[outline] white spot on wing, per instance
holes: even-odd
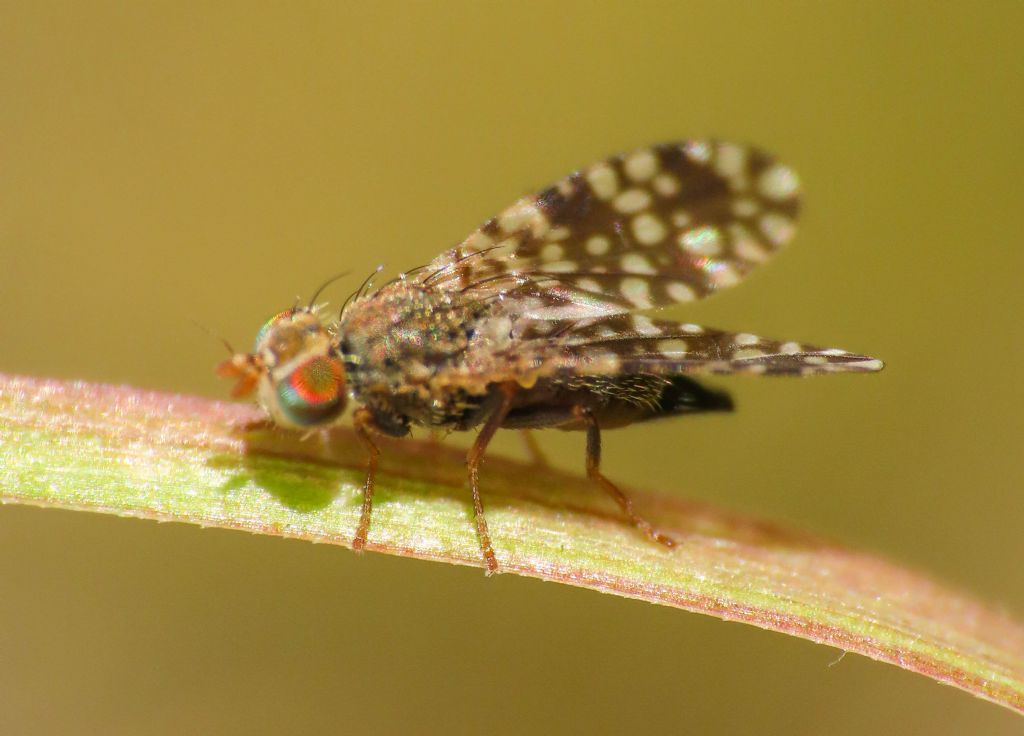
[[[762,195],[771,200],[780,201],[791,198],[799,192],[800,186],[799,179],[793,170],[786,166],[779,164],[775,164],[762,173],[758,181],[758,188]]]
[[[779,246],[784,245],[790,241],[795,233],[795,225],[791,219],[781,214],[773,212],[770,212],[763,215],[759,222],[759,226],[762,232],[774,245]]]
[[[680,281],[671,281],[665,287],[668,297],[677,302],[687,302],[696,300],[696,295],[693,289],[687,283]]]
[[[484,250],[492,246],[494,243],[493,239],[484,233],[477,231],[472,234],[464,241],[463,246],[476,251]]]
[[[608,252],[611,244],[608,238],[603,236],[597,235],[589,238],[586,243],[585,248],[589,254],[597,256],[602,255]]]
[[[740,259],[755,263],[761,263],[769,259],[770,254],[766,249],[750,232],[747,228],[740,224],[734,223],[729,226],[729,233],[733,241],[733,251]]]
[[[620,265],[625,272],[637,274],[653,274],[657,272],[647,257],[638,253],[633,252],[623,255],[620,261]]]
[[[537,206],[535,201],[527,198],[519,201],[504,211],[498,218],[498,224],[502,231],[509,233],[529,228],[534,236],[540,237],[551,227],[547,218]]]
[[[688,226],[692,221],[692,216],[686,210],[676,210],[671,217],[673,225],[678,228],[683,228]]]
[[[619,212],[625,214],[629,214],[643,210],[649,207],[651,203],[651,196],[643,189],[634,188],[625,191],[618,195],[613,202],[613,207]]]
[[[717,150],[717,156],[715,164],[715,169],[721,176],[732,179],[742,176],[744,174],[746,162],[746,150],[736,144],[728,143],[719,143]]]
[[[667,173],[663,173],[656,176],[652,182],[652,186],[656,193],[664,197],[672,197],[679,193],[680,189],[680,184],[678,179],[672,175]]]
[[[626,277],[621,280],[620,288],[623,296],[638,308],[648,308],[652,306],[649,290],[649,285],[646,279],[638,277]]]
[[[587,172],[585,177],[596,197],[602,200],[608,200],[612,198],[617,194],[619,186],[618,181],[618,176],[612,167],[606,163],[601,163],[590,168]]]
[[[707,141],[700,140],[688,141],[682,148],[686,156],[692,161],[704,164],[710,160],[711,156],[711,148]]]
[[[655,215],[649,212],[644,212],[634,217],[631,223],[633,234],[637,241],[643,245],[653,245],[661,241],[666,237],[667,229],[660,219]]]
[[[668,357],[681,357],[689,352],[689,346],[685,339],[678,338],[674,338],[668,340],[662,341],[658,343],[658,348],[661,353]]]
[[[623,167],[627,176],[634,181],[640,182],[648,180],[657,172],[658,166],[658,162],[653,152],[648,149],[643,149],[635,152],[627,157],[624,162]]]
[[[714,256],[720,254],[722,248],[721,235],[717,228],[710,226],[701,226],[687,231],[678,237],[678,242],[681,248],[690,253],[703,256]]]
[[[709,273],[709,280],[718,288],[723,288],[736,285],[741,280],[740,276],[734,267],[729,263],[718,262],[715,269]]]
[[[641,335],[650,336],[655,336],[662,333],[661,328],[657,327],[650,318],[644,315],[633,315],[632,320],[634,330]]]
[[[556,243],[548,243],[541,248],[540,253],[541,259],[545,261],[557,261],[563,258],[564,254],[564,248]]]
[[[760,207],[756,200],[744,197],[736,200],[733,204],[732,211],[736,216],[746,218],[752,217],[758,213]]]

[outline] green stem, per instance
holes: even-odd
[[[685,542],[673,552],[648,541],[623,520],[613,503],[578,476],[491,457],[484,465],[484,493],[493,544],[502,571],[575,585],[752,624],[887,661],[1024,713],[1024,626],[914,572],[815,537],[702,504],[634,492],[638,508],[660,528]],[[277,430],[244,428],[261,418],[252,407],[118,387],[0,375],[0,497],[1,501],[237,529],[349,546],[359,520],[365,456],[350,429],[304,438]],[[461,454],[427,441],[384,442],[368,550],[459,564],[481,566]]]

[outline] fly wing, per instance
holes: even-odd
[[[538,194],[521,199],[414,276],[419,282],[481,298],[502,298],[514,313],[516,299],[526,316],[536,319],[575,319],[622,313],[699,299],[735,284],[789,242],[795,233],[799,183],[793,171],[759,150],[727,142],[691,141],[659,145],[610,158],[573,174]]]
[[[745,373],[749,374],[802,375],[841,372],[874,372],[883,369],[882,360],[836,348],[824,348],[794,341],[775,340],[748,333],[734,333],[696,325],[651,319],[643,315],[616,315],[576,326],[555,339],[536,339],[527,341],[507,360],[514,365],[513,373],[520,376],[543,377],[562,375],[612,375],[645,374],[661,375]]]

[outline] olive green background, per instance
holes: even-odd
[[[1024,615],[1021,345],[1022,95],[1019,3],[340,3],[48,3],[0,2],[0,371],[113,382],[220,397],[228,391],[211,373],[224,351],[214,335],[246,346],[263,320],[345,268],[353,274],[327,292],[335,304],[380,262],[392,272],[420,265],[518,196],[608,153],[675,137],[712,135],[757,143],[777,152],[800,172],[806,188],[806,217],[794,247],[735,291],[667,316],[866,352],[888,361],[884,374],[807,380],[721,379],[737,398],[738,414],[638,426],[607,435],[606,468],[624,483],[698,497],[822,533],[905,562]],[[0,520],[0,731],[6,734],[395,732],[512,734],[537,731],[828,734],[1021,733],[1020,717],[915,675],[817,645],[682,612],[518,578],[235,533],[33,509],[2,508]],[[582,466],[581,436],[540,434],[557,465]],[[522,452],[514,435],[498,443],[505,453]]]

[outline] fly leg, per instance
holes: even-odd
[[[479,487],[479,468],[488,445],[497,430],[505,420],[510,409],[515,391],[515,384],[504,384],[499,387],[501,392],[501,401],[497,408],[490,414],[476,438],[467,456],[467,464],[474,507],[474,515],[480,547],[486,566],[486,574],[490,575],[498,571],[498,564],[494,553],[484,512]]]
[[[674,539],[657,531],[652,524],[635,512],[631,499],[600,472],[601,442],[599,425],[591,411],[578,405],[573,411],[574,415],[585,424],[587,434],[586,451],[586,468],[588,477],[610,494],[633,525],[650,539],[669,548],[674,548],[678,544]]]
[[[373,440],[371,434],[377,430],[371,412],[364,407],[355,410],[353,418],[354,427],[357,437],[367,452],[367,472],[363,490],[363,502],[360,520],[352,544],[353,550],[363,550],[366,544],[372,509],[375,476],[380,452]]]
[[[271,430],[277,427],[277,425],[273,420],[265,416],[260,418],[248,421],[239,428],[243,432],[254,432]]]
[[[522,429],[520,433],[529,457],[532,463],[539,468],[544,468],[551,467],[534,433],[528,429]]]

